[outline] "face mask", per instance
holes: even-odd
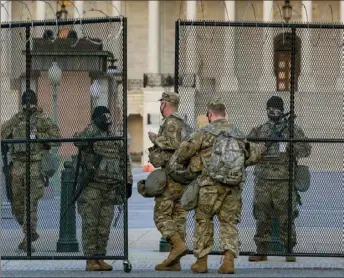
[[[100,129],[103,131],[108,131],[109,127],[112,123],[112,119],[110,114],[108,113],[106,113],[101,115],[94,120],[95,125]]]
[[[208,123],[211,123],[210,114],[211,113],[207,112],[206,116],[208,120]]]
[[[32,104],[28,105],[23,105],[23,109],[24,111],[28,111],[30,115],[34,114],[37,110],[37,106]]]
[[[283,112],[281,110],[274,108],[269,108],[267,112],[267,115],[270,120],[274,122],[276,122],[280,121],[280,120],[283,116]]]
[[[162,116],[164,117],[164,110],[166,106],[166,104],[162,102],[160,106],[160,111]]]

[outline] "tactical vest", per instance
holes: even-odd
[[[95,173],[93,179],[97,182],[110,184],[114,184],[123,183],[125,179],[126,172],[125,171],[125,156],[124,147],[122,142],[114,141],[98,141],[93,144],[93,150],[95,154]]]
[[[25,115],[22,111],[18,116],[20,119],[19,123],[13,127],[12,132],[12,139],[26,139],[26,122]],[[18,160],[23,159],[21,160],[26,160],[26,143],[14,143],[10,145],[10,152],[13,158]],[[35,161],[41,159],[43,155],[43,149],[41,143],[31,143],[30,148],[31,160]],[[36,139],[38,134],[39,117],[36,113],[30,116],[30,139]]]

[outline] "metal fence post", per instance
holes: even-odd
[[[76,220],[75,205],[70,206],[70,203],[73,197],[73,186],[75,174],[75,170],[72,162],[66,161],[64,164],[64,169],[61,174],[61,192],[60,215],[60,222],[59,239],[57,243],[57,252],[79,252],[79,246],[78,242],[76,238]],[[65,215],[61,215],[65,212]]]

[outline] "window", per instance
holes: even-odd
[[[276,79],[277,91],[289,91],[291,87],[291,52],[287,52],[283,51],[285,52],[279,52],[278,55],[278,65]]]

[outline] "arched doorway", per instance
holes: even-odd
[[[141,164],[141,160],[143,153],[143,136],[142,138],[143,130],[143,117],[139,114],[130,114],[127,121],[128,125],[128,131],[130,135],[131,139],[129,149],[130,155],[133,163],[136,164],[140,165]]]

